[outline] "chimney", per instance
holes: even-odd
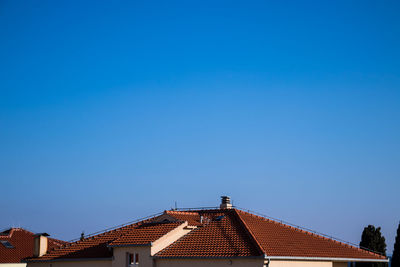
[[[221,196],[221,200],[220,209],[231,209],[232,207],[231,200],[230,202],[230,197],[228,196]]]
[[[39,233],[34,235],[34,257],[40,257],[47,253],[48,245],[48,238],[46,237],[50,236],[46,233]]]

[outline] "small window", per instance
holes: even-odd
[[[139,264],[139,255],[138,253],[132,254],[134,253],[129,253],[128,256],[128,267],[133,266],[138,266]]]
[[[0,242],[7,248],[14,248],[14,247],[9,241],[1,240]]]

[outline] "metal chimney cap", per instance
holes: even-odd
[[[47,233],[43,232],[44,233],[37,233],[33,236],[47,236],[45,237],[51,236]]]
[[[222,204],[226,204],[230,203],[230,197],[228,196],[221,196],[221,202]]]
[[[231,201],[229,196],[221,196],[221,201],[220,208],[223,209],[228,209],[232,208],[232,206]]]

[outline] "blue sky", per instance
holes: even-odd
[[[32,230],[49,232],[54,237],[68,240],[79,236],[82,230],[89,233],[168,209],[177,201],[179,207],[217,206],[220,195],[229,194],[237,206],[250,209],[350,241],[358,243],[364,226],[371,224],[381,226],[391,253],[400,216],[400,50],[400,5],[398,1],[195,1],[4,1],[0,1],[0,174],[2,193],[0,227],[21,226]]]

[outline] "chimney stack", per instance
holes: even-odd
[[[220,209],[231,209],[232,207],[231,200],[230,202],[230,197],[228,196],[221,196],[221,200]]]
[[[39,233],[34,235],[34,257],[40,257],[47,253],[48,247],[48,238],[46,237],[50,236],[46,233]]]

